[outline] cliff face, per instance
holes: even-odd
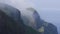
[[[40,32],[44,34],[58,34],[57,29],[58,28],[54,25],[50,23],[46,22],[40,18],[40,16],[37,12],[37,11],[32,8],[27,8],[26,12],[23,14],[22,15],[23,20],[26,26],[27,25],[31,27]]]
[[[28,26],[27,26],[23,23],[23,20],[21,19],[21,14],[19,10],[15,8],[5,4],[0,4],[0,16],[1,16],[0,23],[1,25],[0,25],[0,29],[1,31],[0,31],[0,34],[40,34],[39,32]],[[3,23],[4,20],[4,23]],[[6,31],[8,31],[6,32]],[[1,29],[2,29],[2,30]]]

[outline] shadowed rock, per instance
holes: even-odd
[[[28,26],[24,25],[23,20],[22,22],[20,11],[17,9],[6,4],[0,3],[0,34],[41,34],[32,28]]]

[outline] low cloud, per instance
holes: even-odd
[[[2,3],[8,4],[19,9],[24,9],[28,7],[34,7],[34,4],[29,2],[30,1],[24,0],[0,0],[1,4]]]

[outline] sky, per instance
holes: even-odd
[[[0,0],[1,3],[5,3],[17,8],[20,10],[24,9],[28,7],[32,7],[36,9],[40,15],[41,18],[46,21],[52,23],[57,26],[59,33],[60,31],[60,0]]]

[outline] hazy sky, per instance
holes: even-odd
[[[48,22],[50,22],[57,26],[60,33],[60,0],[0,0],[0,2],[5,3],[6,3],[13,6],[14,7],[15,7],[19,9],[24,9],[28,7],[32,7],[36,9],[40,15],[42,19]]]

